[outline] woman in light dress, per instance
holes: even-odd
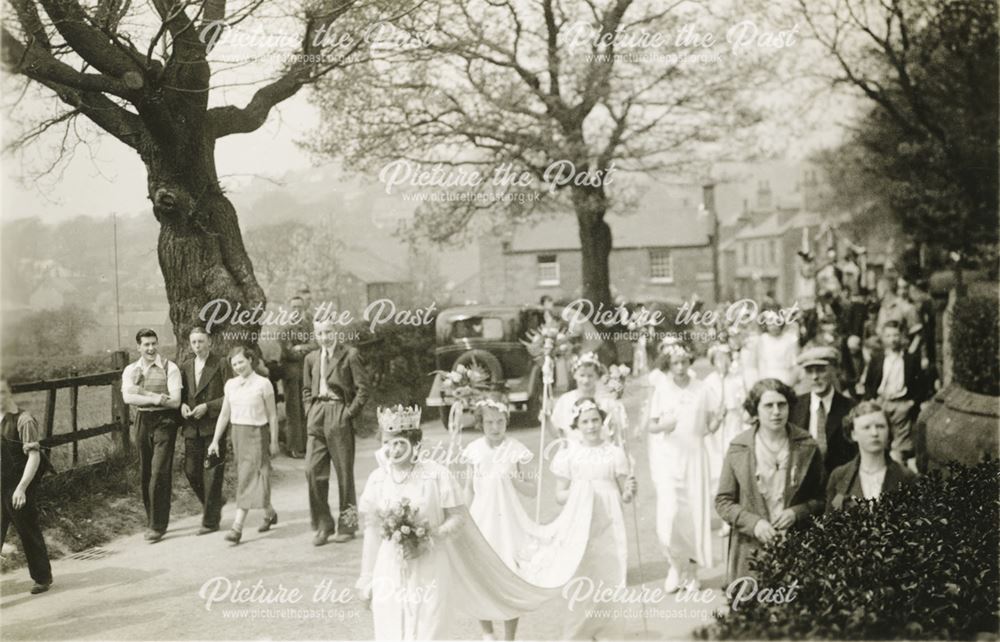
[[[705,441],[709,456],[711,487],[712,492],[716,491],[724,457],[732,439],[745,428],[743,417],[743,404],[746,394],[742,373],[728,343],[716,343],[709,348],[708,357],[713,369],[704,380],[702,388],[704,399],[707,430]]]
[[[257,532],[266,532],[279,520],[271,502],[271,457],[278,455],[278,422],[273,384],[255,371],[257,360],[256,354],[246,346],[236,346],[229,352],[231,367],[236,376],[228,380],[224,387],[224,400],[217,421],[213,440],[208,449],[209,455],[220,456],[220,442],[231,423],[231,437],[237,472],[237,509],[233,525],[224,538],[236,546],[241,540],[245,518],[251,509],[265,509],[265,516]]]
[[[474,408],[475,426],[483,431],[483,436],[468,444],[462,452],[461,461],[468,465],[466,477],[466,496],[471,499],[469,512],[483,536],[506,565],[516,572],[520,572],[519,556],[526,546],[526,537],[537,531],[537,527],[524,510],[518,495],[531,496],[534,492],[534,485],[524,480],[524,472],[533,458],[531,451],[520,442],[506,434],[510,410],[503,399],[487,398],[477,402]],[[518,620],[514,618],[504,622],[504,639],[513,640],[516,634]],[[494,639],[493,621],[484,620],[480,622],[485,639]]]
[[[794,387],[799,378],[800,372],[796,363],[799,351],[798,332],[792,327],[776,312],[772,310],[762,311],[760,319],[766,329],[757,337],[754,347],[754,381],[770,378],[778,379],[790,387]]]
[[[678,344],[666,347],[671,371],[654,388],[648,414],[648,424],[651,471],[657,496],[657,534],[664,554],[671,566],[664,588],[670,593],[683,587],[692,590],[698,590],[697,566],[710,567],[712,562],[711,537],[711,487],[709,458],[704,439],[707,425],[700,382],[689,372],[692,360],[689,352]]]

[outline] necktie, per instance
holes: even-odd
[[[319,388],[321,396],[328,396],[328,388],[326,380],[327,378],[327,351],[325,348],[321,350],[320,373],[320,383]]]
[[[827,451],[827,439],[826,428],[827,412],[823,403],[819,401],[817,408],[815,412],[816,438],[821,452],[824,456]]]

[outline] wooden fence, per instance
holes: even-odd
[[[14,394],[43,391],[47,393],[44,417],[42,446],[48,448],[72,443],[72,461],[74,468],[79,463],[79,443],[86,439],[114,432],[118,432],[122,449],[127,452],[130,448],[130,426],[129,407],[124,403],[121,392],[121,382],[122,372],[128,361],[128,354],[125,350],[112,353],[112,369],[104,372],[44,381],[19,383],[10,385]],[[110,386],[111,422],[101,425],[89,427],[80,427],[78,419],[78,401],[80,387]],[[70,405],[70,431],[55,435],[54,430],[57,395],[58,390],[68,390]]]

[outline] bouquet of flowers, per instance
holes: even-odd
[[[470,367],[459,363],[451,372],[439,370],[433,373],[442,375],[442,391],[451,396],[462,399],[466,399],[479,396],[488,385],[491,377],[489,373],[474,362]]]
[[[377,512],[381,522],[381,529],[383,539],[393,542],[404,560],[416,559],[431,546],[429,521],[420,517],[418,510],[411,505],[408,498],[403,498],[388,510]]]
[[[550,326],[545,326],[536,330],[532,330],[527,333],[527,339],[520,342],[525,345],[530,355],[537,361],[541,362],[546,354],[557,355],[567,355],[573,351],[572,337],[561,328]]]
[[[613,395],[617,399],[621,399],[624,392],[625,380],[632,370],[626,365],[612,365],[607,373],[603,378],[603,382],[608,392]]]

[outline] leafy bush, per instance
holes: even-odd
[[[768,549],[750,563],[761,587],[783,587],[798,582],[796,599],[783,604],[750,601],[717,617],[717,621],[699,632],[700,637],[726,639],[824,638],[843,639],[971,639],[979,632],[997,632],[998,620],[998,511],[1000,487],[1000,461],[988,460],[973,468],[951,463],[946,472],[935,471],[899,492],[886,495],[880,502],[866,502],[827,514],[800,533]]]
[[[1000,345],[998,345],[998,331],[1000,331],[1000,319],[998,319],[998,302],[995,296],[971,295],[957,299],[954,309],[951,330],[954,373],[955,381],[971,392],[989,395],[1000,395]]]

